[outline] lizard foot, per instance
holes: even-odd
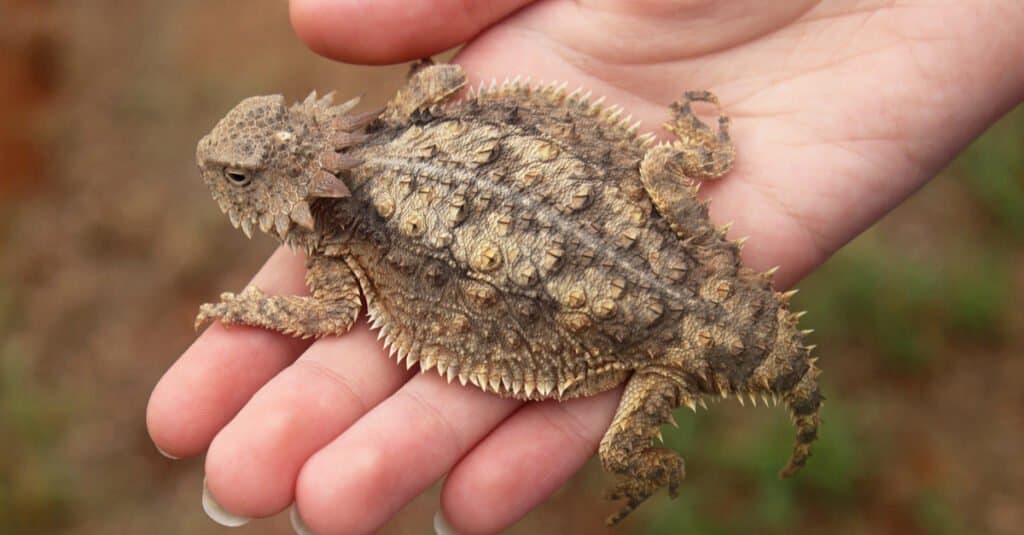
[[[254,286],[247,286],[241,293],[237,294],[229,292],[221,293],[219,303],[207,303],[200,306],[200,310],[195,320],[194,326],[197,331],[208,326],[215,320],[219,320],[227,324],[235,324],[242,323],[245,318],[250,315],[255,305],[265,300],[267,296],[260,290]]]
[[[626,500],[625,504],[619,511],[607,518],[606,523],[610,526],[618,523],[660,488],[667,487],[670,498],[675,498],[678,494],[678,488],[685,475],[685,462],[676,452],[663,448],[653,448],[645,451],[636,458],[624,475],[621,475],[615,486],[606,493],[606,498],[613,500]]]

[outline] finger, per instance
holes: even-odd
[[[388,399],[376,407],[337,439],[316,453],[301,469],[296,492],[296,504],[301,517],[314,532],[333,533],[373,533],[402,507],[434,483],[489,431],[521,404],[517,401],[501,398],[475,389],[446,384],[435,372],[429,372],[415,377]]]
[[[216,322],[202,334],[169,369],[154,388],[147,409],[147,426],[151,437],[157,447],[170,456],[180,457],[198,454],[205,450],[214,436],[235,414],[259,387],[290,363],[309,345],[307,343],[261,329],[237,326],[226,327]],[[269,294],[300,294],[306,292],[303,280],[304,258],[282,247],[276,251],[251,282]]]
[[[599,442],[609,425],[621,395],[621,388],[595,396],[560,403],[552,401],[526,406],[501,424],[456,465],[449,474],[442,490],[441,503],[445,514],[456,533],[497,533],[510,526],[554,493],[594,455]]]
[[[395,63],[430,56],[465,42],[492,24],[533,0],[382,0],[371,2],[356,0],[291,0],[290,11],[292,23],[299,37],[312,49],[322,55],[346,62],[369,64]]]
[[[294,501],[294,489],[300,468],[307,459],[402,385],[411,373],[387,358],[375,336],[363,322],[345,336],[324,338],[313,345],[291,366],[285,369],[257,392],[241,411],[213,440],[206,458],[207,485],[216,500],[227,510],[250,517],[268,516],[286,508]]]

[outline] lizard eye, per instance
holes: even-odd
[[[250,176],[245,172],[241,170],[229,168],[224,169],[224,177],[231,183],[236,186],[243,187],[249,185],[251,181]]]

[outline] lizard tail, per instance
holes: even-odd
[[[806,372],[793,388],[784,394],[785,401],[790,411],[797,430],[796,442],[789,463],[779,472],[780,478],[787,478],[797,473],[803,466],[810,455],[810,447],[817,437],[817,433],[820,422],[819,410],[824,399],[820,392],[816,379],[820,373],[820,369],[816,368],[812,359]]]

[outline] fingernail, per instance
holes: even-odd
[[[172,455],[163,450],[157,446],[155,446],[156,450],[163,456],[171,460],[177,460],[181,458]]]
[[[433,527],[435,535],[457,535],[456,531],[450,526],[443,514],[442,511],[438,510],[433,517]]]
[[[247,524],[251,518],[231,513],[225,510],[212,496],[208,488],[205,476],[203,482],[202,503],[203,509],[210,519],[223,526],[230,527],[237,527]]]
[[[315,535],[313,531],[305,524],[301,517],[295,504],[293,504],[290,510],[290,514],[289,514],[292,527],[297,535]]]

